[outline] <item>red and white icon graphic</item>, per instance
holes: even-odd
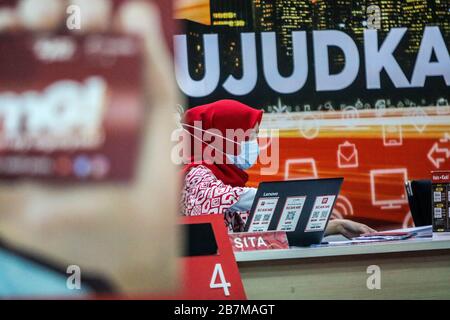
[[[382,127],[383,139],[383,145],[387,147],[391,147],[400,146],[403,144],[402,125],[383,125]]]
[[[347,197],[342,195],[339,195],[333,208],[332,214],[332,218],[333,217],[337,219],[341,219],[347,216],[353,216],[354,212],[353,207],[351,203]]]
[[[408,179],[407,168],[396,168],[394,169],[379,169],[370,171],[370,180],[372,204],[374,206],[379,206],[383,209],[399,209],[402,204],[407,204],[407,199],[405,185]]]
[[[306,114],[302,116],[301,123],[300,128],[299,126],[299,131],[302,136],[307,139],[313,139],[317,137],[320,131],[319,115],[313,113],[307,112]]]
[[[450,157],[450,134],[446,133],[445,132],[444,138],[440,139],[439,142],[435,142],[428,153],[427,156],[430,161],[434,166],[435,168],[439,169],[442,163],[446,162]]]
[[[316,164],[314,158],[302,158],[298,159],[290,159],[286,160],[285,165],[285,170],[284,179],[287,180],[315,179],[318,178],[318,174]]]
[[[411,107],[409,108],[408,108],[404,115],[419,133],[422,133],[430,122],[430,118],[423,108],[421,107]]]
[[[338,168],[356,168],[359,166],[358,151],[355,144],[353,144],[347,141],[345,141],[345,142],[339,145],[337,153],[337,162]]]

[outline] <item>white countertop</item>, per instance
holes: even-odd
[[[278,260],[293,259],[310,258],[355,255],[392,253],[422,251],[450,249],[450,236],[442,236],[438,238],[415,238],[398,241],[392,241],[363,244],[356,244],[333,246],[305,247],[291,247],[290,249],[264,250],[240,252],[235,252],[236,262],[246,262],[259,261]]]

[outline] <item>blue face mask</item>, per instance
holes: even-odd
[[[249,169],[251,167],[255,164],[259,154],[259,146],[256,139],[253,140],[241,142],[240,147],[241,145],[241,150],[240,154],[236,156],[232,155],[226,154],[227,158],[237,167],[243,170]]]

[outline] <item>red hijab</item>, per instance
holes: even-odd
[[[196,122],[201,121],[201,130],[217,129],[221,132],[222,137],[226,137],[226,129],[241,129],[245,131],[254,128],[256,124],[260,124],[263,112],[262,110],[257,110],[237,101],[231,100],[220,100],[209,104],[199,106],[192,108],[185,112],[183,124],[189,125],[183,127],[192,134],[194,134],[195,129],[187,126],[194,126]],[[188,163],[183,167],[183,174],[185,174],[193,167],[202,165],[210,169],[215,176],[225,184],[229,185],[243,187],[249,178],[246,172],[232,164],[228,164],[223,161],[222,164],[205,162],[204,159],[196,160],[194,154],[194,148],[191,148],[191,155]],[[205,141],[205,143],[201,143],[202,147],[202,152],[208,145],[209,141]],[[233,137],[234,141],[239,144],[243,141],[237,137]],[[195,142],[193,137],[191,137],[191,143]],[[223,146],[226,145],[224,141]],[[234,152],[236,154],[236,148]]]

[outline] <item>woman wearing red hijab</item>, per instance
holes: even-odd
[[[257,136],[263,112],[233,100],[221,100],[213,103],[195,107],[186,111],[182,124],[183,128],[189,135],[190,154],[188,163],[183,168],[184,183],[181,200],[182,213],[186,215],[223,214],[226,224],[230,231],[242,231],[257,189],[245,187],[248,177],[245,171],[255,163],[259,154]],[[351,237],[375,230],[364,225],[348,220],[336,219],[327,224],[326,235],[340,233],[346,236]]]

